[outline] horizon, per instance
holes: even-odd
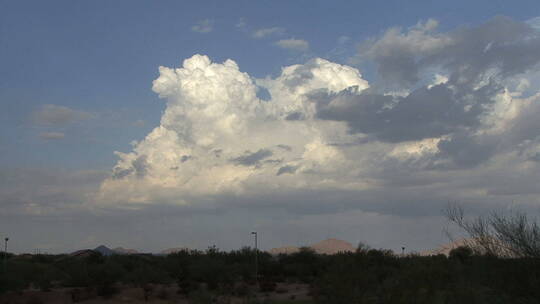
[[[178,246],[165,248],[155,251],[142,251],[135,248],[131,248],[120,246],[112,246],[109,244],[100,244],[93,248],[81,248],[67,252],[53,253],[37,250],[32,253],[28,252],[16,253],[13,254],[42,254],[46,255],[65,254],[71,254],[86,250],[97,251],[103,254],[101,249],[113,252],[113,254],[125,255],[136,254],[143,254],[162,255],[185,250],[190,251],[199,251],[204,252],[210,249],[214,249],[225,252],[229,252],[242,250],[246,248],[252,250],[256,249],[253,246],[244,246],[240,248],[234,248],[226,250],[210,245],[205,248],[193,248]],[[275,252],[290,254],[289,252],[282,252],[279,250],[286,249],[299,250],[303,248],[310,248],[319,254],[317,247],[324,245],[328,245],[323,249],[334,253],[323,253],[326,254],[333,254],[346,251],[354,252],[358,247],[362,245],[364,249],[367,248],[377,250],[389,250],[398,256],[399,253],[389,249],[365,247],[366,245],[361,242],[357,245],[347,241],[335,238],[329,238],[310,244],[296,244],[298,245],[285,244],[281,246],[272,248],[256,248],[262,252],[266,252],[272,254],[279,254]],[[423,252],[434,252],[438,249],[450,247],[456,242],[451,242],[446,244],[443,244],[437,248],[432,248],[432,250],[427,250]],[[343,251],[335,247],[336,246],[335,241],[337,241],[339,245],[349,247]],[[412,251],[408,251],[405,247],[404,251],[410,254],[422,254],[422,252]]]
[[[17,253],[43,251],[57,253],[109,244],[150,253],[177,246],[203,250],[213,245],[226,251],[254,245],[251,230],[260,233],[260,248],[307,245],[330,238],[401,252],[402,247],[419,252],[450,243],[445,231],[460,234],[442,212],[447,204],[457,201],[471,217],[497,212],[522,212],[537,218],[540,201],[540,119],[540,3],[534,0],[511,4],[489,1],[434,1],[403,2],[297,1],[293,2],[243,1],[224,3],[217,1],[185,2],[108,1],[76,2],[65,0],[50,2],[23,0],[3,3],[0,15],[0,101],[4,108],[0,113],[0,240],[9,237],[8,251]]]

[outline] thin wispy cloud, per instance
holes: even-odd
[[[65,135],[64,133],[60,132],[43,132],[41,133],[40,134],[40,138],[46,140],[57,140],[64,139]]]
[[[281,27],[272,27],[270,28],[265,28],[259,29],[253,32],[252,37],[258,39],[273,35],[277,35],[285,33],[285,29]]]
[[[236,28],[240,29],[244,29],[247,25],[246,19],[242,17],[238,21],[235,25]]]
[[[192,31],[200,33],[207,33],[212,32],[213,28],[213,24],[214,24],[213,20],[209,19],[206,19],[198,21],[198,23],[192,26],[191,29]]]
[[[275,41],[275,45],[283,49],[295,51],[304,52],[309,50],[309,44],[306,40],[298,39],[290,38],[292,39],[283,39],[276,42]]]
[[[56,105],[52,104],[47,104],[41,106],[37,109],[31,114],[31,119],[33,123],[41,125],[64,125],[89,119],[93,118],[97,115],[87,112],[73,109],[65,106]]]

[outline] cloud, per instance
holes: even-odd
[[[525,22],[533,28],[540,31],[540,16],[539,17],[531,18]]]
[[[140,119],[135,121],[132,124],[132,126],[139,127],[144,127],[146,124],[145,120]]]
[[[67,214],[85,209],[85,205],[89,203],[99,185],[107,175],[107,171],[93,170],[86,170],[72,171],[56,169],[21,168],[12,168],[4,166],[0,168],[0,207],[0,217],[25,214],[30,215],[58,215]]]
[[[44,139],[45,140],[56,140],[63,139],[65,136],[65,134],[60,132],[44,132],[40,133],[40,138]]]
[[[209,19],[206,19],[198,21],[198,23],[192,26],[191,29],[192,31],[200,33],[208,33],[212,31],[213,29],[213,20]]]
[[[342,45],[345,44],[346,44],[351,41],[351,38],[349,36],[343,35],[338,38],[338,44]]]
[[[396,82],[399,84],[409,85],[419,80],[417,60],[423,56],[428,56],[441,50],[451,43],[451,38],[446,35],[437,33],[438,21],[431,19],[423,23],[421,22],[410,28],[404,33],[400,27],[392,28],[386,31],[381,37],[368,40],[360,46],[360,54],[361,58],[373,60],[378,64],[378,73],[385,78],[385,82]]]
[[[367,135],[379,141],[395,143],[433,139],[438,139],[437,150],[425,168],[460,168],[473,167],[489,160],[498,153],[508,153],[521,143],[516,138],[516,132],[533,131],[530,125],[523,127],[523,120],[516,117],[517,109],[529,105],[528,101],[520,103],[520,96],[530,85],[530,81],[538,71],[540,56],[536,50],[540,47],[540,35],[524,24],[504,17],[496,17],[485,24],[444,33],[437,32],[437,22],[433,20],[417,24],[404,32],[398,28],[390,29],[378,38],[369,40],[362,45],[359,56],[366,60],[375,60],[381,80],[372,89],[359,92],[352,90],[331,94],[324,92],[314,92],[311,97],[317,107],[317,116],[322,119],[346,122],[350,132]],[[536,135],[530,134],[526,140],[533,140]],[[534,120],[526,119],[529,124]],[[522,76],[529,74],[530,78]]]
[[[436,31],[439,22],[430,19],[424,23],[419,23],[404,32],[399,28],[393,28],[385,32],[382,37],[372,39],[364,43],[360,49],[360,56],[371,59],[376,62],[379,74],[384,77],[386,82],[395,82],[401,85],[410,85],[420,80],[420,72],[428,68],[436,67],[450,74],[450,79],[460,83],[480,81],[496,68],[497,75],[508,76],[522,72],[535,66],[540,56],[535,50],[539,47],[540,42],[537,34],[527,25],[502,16],[496,17],[477,27],[465,27],[446,33],[440,33]]]
[[[383,228],[398,220],[404,222],[429,221],[435,231],[441,227],[440,211],[448,201],[464,201],[473,214],[481,214],[515,200],[527,211],[540,202],[537,188],[540,148],[540,73],[534,51],[538,37],[529,27],[505,18],[496,18],[484,24],[439,33],[436,20],[426,21],[404,30],[392,29],[366,42],[360,49],[362,60],[373,61],[379,72],[375,81],[368,83],[357,68],[317,58],[302,63],[283,67],[277,76],[257,79],[244,72],[233,60],[213,63],[208,56],[195,55],[187,59],[178,67],[161,67],[152,88],[167,104],[159,125],[125,153],[117,152],[118,160],[108,177],[101,183],[96,204],[108,210],[139,210],[140,214],[157,214],[165,208],[169,213],[188,214],[215,214],[214,220],[225,214],[228,222],[236,222],[235,211],[246,210],[263,218],[285,214],[277,226],[304,218],[308,227],[315,227],[312,220],[339,214],[339,219],[347,219],[349,214],[384,222]],[[393,231],[396,239],[408,239],[405,232]],[[264,101],[258,96],[261,87],[268,92]],[[259,224],[245,220],[237,223],[242,226]],[[266,227],[273,232],[279,229]]]
[[[245,18],[240,18],[236,24],[234,25],[239,29],[243,29],[247,26],[247,22],[246,22]]]
[[[289,173],[290,174],[294,174],[298,168],[294,166],[288,165],[281,167],[276,174],[278,176],[280,175]]]
[[[304,178],[314,179],[313,184],[326,180],[325,175],[339,175],[339,170],[344,165],[342,152],[329,144],[330,138],[335,141],[335,137],[326,130],[333,122],[316,121],[315,112],[307,93],[320,89],[338,92],[349,87],[365,88],[369,85],[362,78],[358,70],[321,59],[315,59],[305,64],[286,67],[278,78],[256,80],[241,71],[234,61],[228,60],[222,63],[214,63],[206,56],[196,55],[183,61],[183,66],[177,69],[160,67],[160,76],[153,82],[153,90],[167,101],[167,107],[161,119],[161,125],[157,127],[141,141],[136,144],[132,152],[126,153],[116,152],[120,159],[114,168],[112,176],[102,184],[100,202],[143,203],[155,199],[179,204],[192,203],[181,198],[194,195],[210,195],[223,192],[254,191],[267,179],[274,178],[281,167],[288,166],[297,168],[297,172],[306,172],[307,176],[292,182],[286,178],[275,181],[274,187],[285,185],[294,187],[306,184]],[[266,102],[256,97],[259,85],[266,88],[272,98]],[[299,113],[305,123],[299,124],[300,120],[290,120]],[[134,191],[118,190],[128,187]],[[185,161],[186,154],[190,156],[189,161]]]
[[[290,38],[292,39],[283,39],[276,42],[275,45],[281,48],[294,51],[304,52],[308,50],[309,50],[309,44],[306,40],[298,39]]]
[[[425,196],[451,195],[451,190],[466,186],[451,183],[455,170],[465,170],[476,176],[469,179],[485,188],[482,179],[491,170],[503,171],[519,162],[533,166],[540,146],[536,130],[540,127],[534,117],[540,110],[533,87],[539,87],[534,68],[540,58],[534,51],[540,38],[526,26],[505,18],[495,18],[486,24],[443,33],[437,32],[437,21],[429,20],[405,30],[391,29],[359,48],[366,60],[373,60],[379,67],[380,81],[370,86],[357,69],[318,58],[283,68],[280,75],[257,80],[244,73],[232,59],[218,64],[202,54],[185,59],[181,68],[159,67],[160,76],[153,82],[153,90],[168,103],[160,124],[128,153],[117,152],[119,159],[110,178],[101,185],[99,201],[105,204],[147,204],[154,201],[193,206],[198,201],[228,193],[236,195],[260,195],[278,190],[285,193],[323,189],[333,192],[348,191],[372,195],[373,200],[389,187],[394,187],[392,200],[413,195],[403,189],[420,186]],[[439,186],[432,189],[429,185],[437,180],[448,188],[443,192]],[[396,92],[388,82],[397,79],[401,90]],[[262,88],[268,91],[267,99],[261,100],[257,94]],[[389,64],[409,57],[411,65]],[[496,32],[513,34],[498,36]],[[527,58],[516,58],[517,53]]]
[[[238,165],[251,166],[260,164],[260,161],[269,157],[273,155],[272,151],[271,151],[267,149],[261,149],[256,152],[250,153],[252,152],[247,151],[241,156],[231,159],[232,162]]]
[[[268,36],[273,35],[283,34],[285,31],[285,29],[281,27],[272,27],[270,28],[265,28],[259,29],[253,32],[252,37],[258,39],[263,38]]]
[[[51,104],[47,104],[41,106],[31,114],[31,119],[35,124],[44,125],[64,125],[89,119],[90,119],[96,116],[91,113],[83,111],[77,110],[72,109],[64,106],[55,105]]]
[[[489,106],[495,102],[493,98],[502,89],[495,84],[489,84],[482,88],[475,90],[462,86],[446,84],[441,84],[429,87],[420,87],[403,97],[387,95],[368,91],[359,93],[354,90],[344,91],[334,95],[328,95],[323,92],[311,96],[318,105],[318,118],[347,122],[351,132],[357,132],[374,135],[378,140],[393,142],[419,140],[447,135],[465,128],[475,128],[481,125],[480,117],[489,111]]]

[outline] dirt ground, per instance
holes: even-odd
[[[113,296],[107,299],[97,296],[95,290],[80,288],[64,288],[56,289],[46,292],[35,290],[28,290],[21,292],[14,292],[5,294],[0,296],[0,304],[57,304],[80,303],[88,304],[107,303],[144,303],[148,304],[193,303],[185,296],[177,293],[178,289],[175,285],[153,285],[150,292],[147,292],[148,297],[145,301],[145,293],[144,289],[139,287],[117,286],[118,292]],[[309,286],[305,284],[278,283],[275,291],[266,293],[260,292],[254,292],[255,287],[251,287],[251,297],[225,296],[213,296],[202,288],[194,297],[201,299],[211,299],[211,303],[222,304],[241,304],[251,302],[255,298],[262,301],[268,301],[278,303],[305,303],[311,300],[309,293]],[[204,302],[200,300],[196,302]]]

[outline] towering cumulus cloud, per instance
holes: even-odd
[[[286,67],[278,78],[261,80],[259,86],[248,74],[241,72],[234,61],[228,60],[223,63],[212,63],[208,56],[196,55],[183,62],[182,68],[159,67],[160,76],[153,82],[153,90],[168,102],[160,124],[128,153],[117,152],[119,160],[110,177],[102,184],[101,199],[106,202],[142,203],[160,201],[179,203],[192,203],[186,198],[202,194],[235,193],[272,188],[277,186],[298,187],[325,182],[327,175],[336,174],[345,159],[340,151],[330,144],[339,139],[334,136],[336,124],[342,125],[340,130],[345,130],[344,123],[317,121],[315,104],[310,101],[309,93],[319,90],[335,93],[347,89],[361,91],[369,86],[356,69],[319,59],[312,60],[305,64]],[[272,97],[270,101],[263,101],[256,96],[260,86],[266,87]],[[308,173],[314,179],[308,182],[305,178],[293,177]],[[341,136],[348,137],[344,131]]]
[[[362,61],[371,61],[378,71],[377,82],[369,86],[357,69],[318,58],[302,64],[285,67],[276,78],[255,79],[242,72],[233,60],[213,64],[207,56],[197,55],[185,60],[181,68],[160,67],[160,76],[153,82],[153,90],[168,102],[160,124],[128,153],[117,152],[119,159],[110,176],[102,183],[99,201],[106,204],[172,203],[193,205],[205,200],[229,197],[241,198],[257,196],[268,198],[270,193],[297,195],[297,201],[314,201],[311,189],[329,196],[318,199],[327,207],[331,200],[362,206],[377,205],[376,210],[382,210],[385,203],[402,202],[431,205],[433,200],[472,200],[507,201],[506,195],[518,192],[524,195],[535,193],[540,157],[540,71],[540,34],[529,25],[498,16],[483,25],[442,33],[437,31],[437,21],[430,20],[405,30],[394,28],[362,44],[358,55]],[[258,90],[268,90],[270,98],[260,99]],[[516,176],[511,183],[502,176]],[[538,201],[538,196],[530,196],[527,200]]]

